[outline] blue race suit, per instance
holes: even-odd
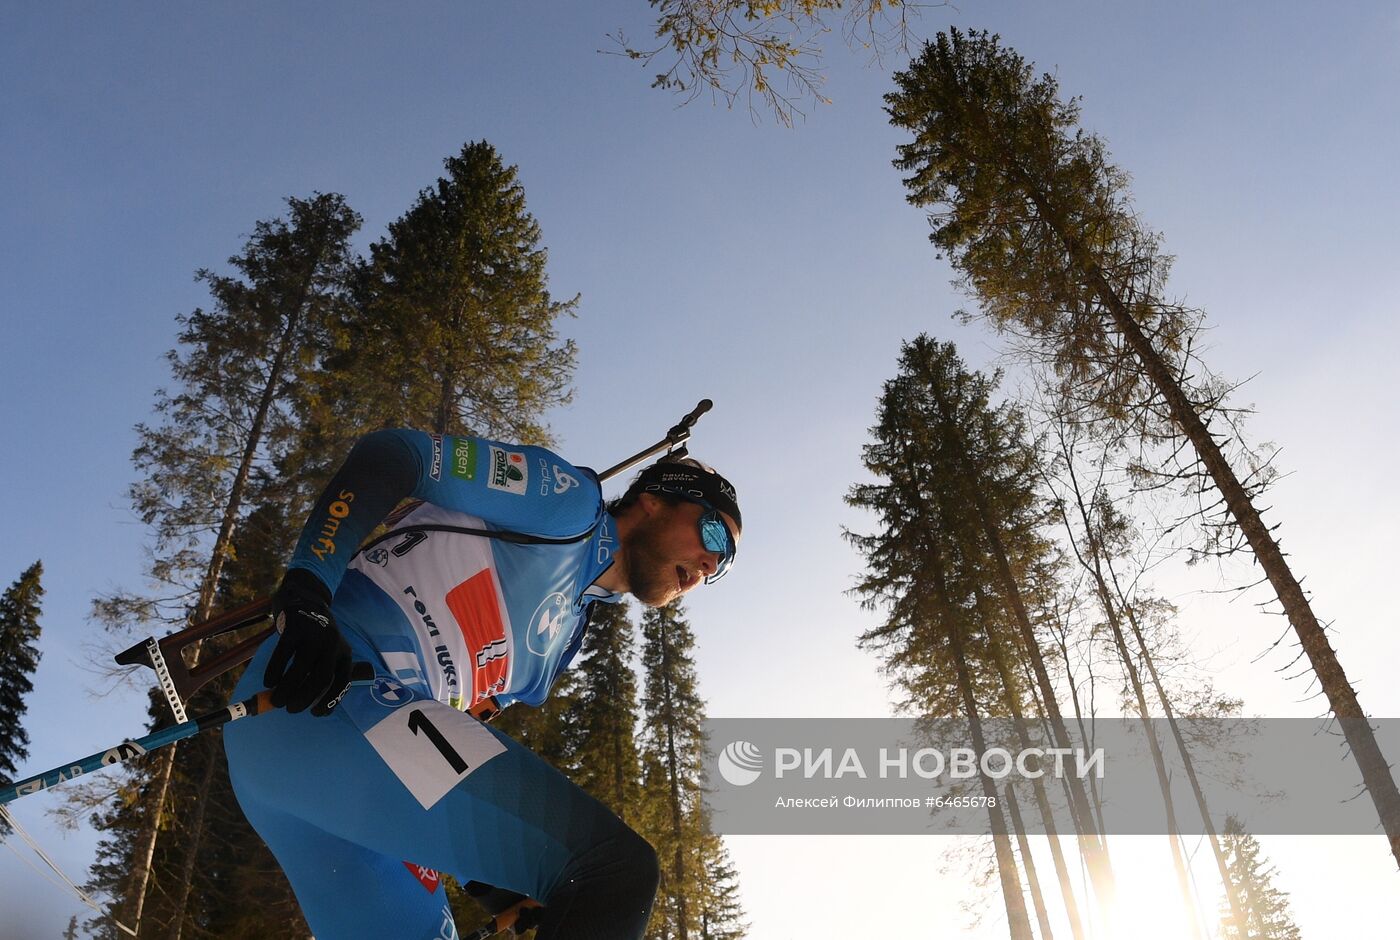
[[[225,736],[231,777],[241,805],[284,869],[317,938],[452,938],[457,934],[443,893],[422,869],[432,869],[534,898],[545,905],[538,938],[641,938],[658,878],[652,848],[607,809],[527,749],[464,712],[485,698],[538,705],[581,646],[589,603],[621,599],[590,585],[611,563],[616,537],[595,476],[540,448],[398,430],[377,432],[361,440],[317,503],[289,566],[309,570],[333,592],[332,614],[357,659],[374,665],[375,680],[352,686],[337,709],[324,718],[276,711],[228,726]],[[237,700],[258,692],[275,638],[259,651],[234,693]],[[402,497],[419,500],[391,518],[390,530],[357,552],[356,548]]]

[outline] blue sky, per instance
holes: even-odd
[[[516,166],[549,251],[552,290],[583,301],[564,331],[580,343],[575,403],[551,416],[562,453],[600,467],[652,441],[702,396],[715,399],[691,449],[729,474],[745,499],[745,555],[732,576],[691,603],[703,687],[713,715],[883,715],[890,709],[876,663],[853,640],[872,620],[845,595],[860,562],[839,540],[839,525],[862,523],[843,504],[881,383],[892,371],[900,340],[925,330],[956,342],[973,365],[995,364],[997,339],[949,317],[963,305],[889,163],[901,138],[880,111],[890,72],[828,42],[830,106],[811,106],[793,129],[701,99],[682,108],[631,61],[602,53],[610,31],[645,36],[651,9],[640,0],[589,3],[467,4],[8,5],[0,48],[0,424],[9,446],[0,451],[0,580],[7,584],[37,557],[46,563],[43,659],[28,718],[35,770],[112,743],[142,727],[139,695],[121,691],[96,700],[85,650],[98,629],[84,620],[95,593],[139,584],[145,533],[124,505],[136,422],[146,420],[175,332],[174,316],[208,301],[192,274],[233,254],[256,220],[279,214],[285,196],[340,191],[365,218],[360,247],[381,234],[466,140],[487,139]],[[1131,174],[1139,208],[1178,259],[1172,289],[1211,314],[1209,363],[1232,378],[1255,377],[1240,396],[1258,406],[1254,435],[1280,444],[1285,477],[1269,503],[1365,706],[1379,716],[1400,714],[1390,667],[1400,656],[1388,594],[1393,465],[1399,195],[1392,174],[1400,156],[1400,17],[1393,5],[1035,4],[982,1],[926,11],[917,28],[991,28],[1083,99],[1084,119]],[[966,887],[936,876],[944,840],[827,840],[732,838],[755,938],[832,936],[862,924],[860,897],[894,896],[912,921],[964,928]],[[1282,621],[1202,592],[1218,586],[1209,570],[1163,572],[1162,587],[1183,606],[1183,629],[1225,687],[1261,715],[1317,715],[1305,681],[1286,681],[1289,648],[1266,653]],[[1380,917],[1395,874],[1379,839],[1266,841],[1292,887],[1305,934],[1342,935],[1337,916]],[[57,936],[75,905],[0,852],[0,918],[35,936]],[[91,861],[92,834],[57,835],[44,819],[47,795],[17,805],[20,818],[75,877]],[[1004,936],[994,907],[966,936]],[[833,883],[851,886],[849,909],[830,898]],[[1153,883],[1152,855],[1143,851],[1141,884]]]

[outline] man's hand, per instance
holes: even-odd
[[[276,707],[285,707],[288,712],[300,712],[311,706],[312,715],[323,716],[334,708],[349,685],[352,661],[350,648],[336,626],[330,612],[331,593],[318,578],[305,569],[291,568],[272,598],[273,622],[280,636],[264,674],[264,685],[272,690],[271,702]]]

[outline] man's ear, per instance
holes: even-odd
[[[644,515],[649,517],[655,515],[659,508],[663,505],[661,500],[654,494],[646,492],[638,494],[637,503],[642,509]]]

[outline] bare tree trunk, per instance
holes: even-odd
[[[1249,940],[1248,922],[1235,880],[1229,871],[1227,861],[1212,820],[1205,796],[1194,767],[1194,763],[1170,701],[1132,607],[1125,598],[1110,559],[1106,561],[1106,566],[1123,610],[1137,643],[1180,755],[1226,892],[1231,914],[1240,940]]]
[[[1077,940],[1085,940],[1085,931],[1067,864],[1060,843],[1054,815],[1042,778],[1038,776],[1030,778],[1037,805],[1043,820],[1053,863],[1073,936]],[[991,653],[1005,693],[1005,699],[1015,724],[1022,749],[1028,750],[1034,747],[1020,702],[1020,684],[1005,663],[1003,648],[989,630]],[[1019,820],[1019,809],[1013,809],[1013,824],[1019,832],[1024,833],[1024,827]],[[1048,938],[1048,928],[1042,925],[1042,933]],[[1027,849],[1023,846],[1022,853],[1026,856]]]
[[[1027,880],[1041,935],[1042,940],[1053,940],[1053,934],[1021,813],[1012,782],[1008,780],[1005,787],[1007,803],[1013,829],[1016,835],[1018,846],[1027,875]]]
[[[452,413],[452,377],[445,372],[440,383],[439,398],[434,417],[434,432],[440,435],[447,435]]]
[[[145,902],[161,820],[174,766],[173,753],[175,745],[171,744],[158,755],[155,779],[156,788],[151,816],[142,833],[142,842],[136,853],[136,864],[131,874],[131,886],[128,891],[128,911],[126,918],[139,938]]]
[[[1117,609],[1102,572],[1102,563],[1100,547],[1080,491],[1072,460],[1066,465],[1084,529],[1089,558],[1083,556],[1062,502],[1059,507],[1069,542],[1081,565],[1093,578],[1103,612],[1109,624],[1124,671],[1129,681],[1143,726],[1164,804],[1166,827],[1180,894],[1190,922],[1191,937],[1201,937],[1199,911],[1178,837],[1179,832],[1169,779],[1162,750],[1152,723],[1139,673],[1126,643]]]
[[[618,818],[625,823],[627,808],[625,774],[622,764],[622,737],[618,728],[612,728],[610,732],[612,746],[614,765],[613,783],[614,787],[614,801]]]
[[[213,747],[208,741],[195,742],[196,749],[204,751],[205,763],[200,778],[192,817],[189,822],[190,838],[183,857],[177,885],[177,901],[168,936],[172,940],[180,940],[187,905],[205,824],[209,792],[217,765],[216,755],[207,752]]]
[[[1070,669],[1069,649],[1065,636],[1067,628],[1057,636],[1059,643],[1068,691],[1074,714],[1074,719],[1082,740],[1092,746],[1093,738],[1085,721],[1085,711],[1081,703],[1074,676]],[[1107,838],[1107,828],[1103,814],[1103,802],[1098,790],[1096,778],[1090,775],[1087,780],[1088,797],[1093,810],[1097,828],[1093,830]],[[1089,661],[1089,684],[1092,692],[1096,678],[1093,672],[1092,655]],[[1034,695],[1036,686],[1027,666],[1028,686]],[[1092,717],[1096,712],[1092,695],[1088,713]],[[1086,830],[1090,829],[1090,823],[1085,823]]]
[[[1056,745],[1061,748],[1071,748],[1072,744],[1039,645],[1010,565],[995,515],[988,505],[979,485],[968,486],[986,542],[985,547],[994,561],[1005,605],[1020,630],[1022,644],[1037,681]],[[1115,893],[1113,871],[1104,839],[1081,829],[1079,833],[1080,851],[1086,860],[1100,903],[1110,907]],[[936,389],[931,389],[937,397],[939,409],[943,417],[942,430],[953,438],[961,453],[966,453],[966,445],[952,417],[952,410]],[[1076,779],[1067,783],[1077,810],[1085,820],[1090,819],[1090,806],[1082,782]],[[975,480],[974,473],[966,475]]]
[[[1394,858],[1400,864],[1400,791],[1353,689],[1298,580],[1293,575],[1278,544],[1221,451],[1214,438],[1120,298],[1116,296],[1098,268],[1093,270],[1100,297],[1169,405],[1173,417],[1191,441],[1263,569],[1304,650],[1342,730],[1374,802]]]
[[[959,688],[969,724],[973,747],[979,761],[979,778],[984,796],[988,804],[988,811],[1003,896],[1012,940],[1034,940],[1021,889],[1018,870],[1007,832],[1006,822],[997,804],[997,791],[991,780],[980,768],[981,757],[986,752],[986,744],[960,634],[960,629],[951,617],[948,619]]]
[[[1006,821],[999,807],[995,785],[981,767],[981,759],[986,750],[986,744],[965,651],[960,624],[949,600],[948,591],[937,550],[930,552],[933,559],[934,593],[943,621],[946,625],[958,688],[969,727],[974,751],[978,758],[979,780],[987,808],[1000,881],[1012,940],[1034,940],[1021,889],[1019,874],[1007,831]]]
[[[1073,746],[1056,699],[1052,683],[1016,582],[1013,576],[998,533],[979,505],[985,533],[992,550],[1008,607],[1020,629],[1022,645],[1041,691],[1041,697],[1058,747],[1069,748]],[[1080,835],[1080,844],[1097,892],[1109,906],[1114,895],[1114,877],[1103,836]],[[1086,820],[1091,818],[1092,810],[1082,780],[1067,780],[1076,808]]]

